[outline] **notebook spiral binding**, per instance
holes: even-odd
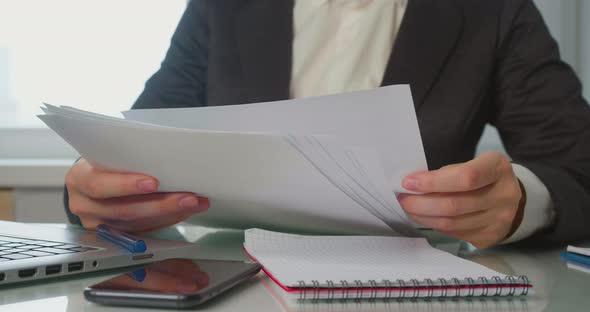
[[[431,279],[426,279],[421,282],[415,278],[409,281],[399,280],[383,280],[379,283],[373,279],[365,283],[357,279],[351,283],[344,280],[337,282],[327,280],[323,285],[317,280],[313,280],[310,285],[304,281],[298,281],[299,291],[299,300],[340,299],[345,300],[355,298],[369,299],[386,298],[403,299],[460,297],[462,289],[467,291],[466,297],[476,297],[501,296],[504,289],[508,289],[507,296],[526,296],[530,289],[521,285],[529,285],[529,279],[525,276],[508,276],[504,279],[494,275],[491,280],[485,277],[471,278],[466,278],[463,283],[457,278],[448,279],[440,278],[436,279],[437,283]],[[420,296],[421,291],[426,291],[426,296]],[[481,290],[480,294],[476,295],[477,289]],[[490,285],[497,285],[497,287],[490,287]],[[440,292],[437,296],[434,292]]]

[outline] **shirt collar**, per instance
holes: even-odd
[[[303,1],[307,2],[313,6],[321,6],[327,4],[332,4],[347,8],[356,9],[365,7],[376,1],[383,1],[381,0],[296,0],[299,1]],[[405,7],[408,0],[384,0],[387,1],[396,1],[400,6]]]

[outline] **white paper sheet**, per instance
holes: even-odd
[[[160,184],[159,191],[184,191],[195,192],[210,199],[211,209],[190,219],[194,222],[214,226],[245,228],[255,224],[267,228],[279,228],[310,232],[369,233],[394,234],[390,228],[358,205],[329,182],[282,137],[275,135],[262,135],[175,129],[160,127],[139,127],[105,123],[89,119],[76,119],[59,115],[47,115],[39,117],[69,143],[85,158],[95,166],[109,171],[138,172],[157,177]]]
[[[46,115],[38,116],[97,168],[113,171],[146,173],[159,179],[161,191],[189,191],[210,198],[211,210],[190,218],[190,222],[213,226],[245,228],[249,227],[322,233],[363,233],[416,235],[412,225],[395,198],[395,192],[403,191],[400,185],[401,179],[407,173],[427,168],[410,92],[408,86],[391,86],[374,90],[295,100],[232,106],[128,111],[123,113],[127,119],[106,116],[69,107],[59,107],[47,104],[43,109]]]
[[[409,85],[394,85],[371,90],[292,100],[229,106],[216,106],[193,108],[132,110],[123,113],[126,119],[181,128],[233,131],[272,132],[299,134],[327,134],[347,140],[353,145],[365,145],[378,151],[381,159],[387,183],[392,192],[407,192],[401,185],[402,178],[411,172],[428,170]]]
[[[354,195],[350,196],[358,199],[360,205],[390,226],[407,235],[414,235],[411,230],[410,221],[407,217],[392,193],[387,189],[382,168],[376,150],[357,148],[346,146],[343,142],[330,136],[306,136],[308,145],[301,145],[304,154],[315,148],[321,162],[317,167],[327,171],[327,175],[332,177],[331,181],[339,181],[345,184],[346,188]]]

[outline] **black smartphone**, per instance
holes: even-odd
[[[127,273],[88,287],[84,291],[84,295],[87,300],[100,304],[142,307],[178,308],[185,308],[198,305],[213,298],[243,281],[257,274],[261,268],[259,264],[239,261],[211,260],[179,259],[169,259],[150,264]]]

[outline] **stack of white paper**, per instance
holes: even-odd
[[[366,91],[294,100],[242,105],[170,109],[133,110],[122,113],[126,119],[105,116],[68,107],[58,107],[47,104],[40,118],[94,166],[108,171],[139,172],[159,179],[159,192],[190,191],[209,198],[212,206],[208,211],[194,216],[190,221],[204,225],[241,228],[254,227],[312,232],[351,233],[412,234],[412,225],[395,198],[395,193],[403,191],[400,183],[404,175],[427,167],[409,86],[388,86]]]

